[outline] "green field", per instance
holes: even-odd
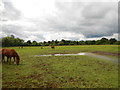
[[[91,52],[98,51],[114,53],[118,53],[118,46],[116,45],[84,45],[82,46],[78,45],[80,46],[56,46],[56,48],[52,50],[49,46],[43,47],[43,49],[40,48],[42,47],[26,47],[22,48],[14,47],[8,47],[14,49],[17,51],[21,58],[20,65],[15,65],[12,59],[12,64],[10,64],[10,65],[6,62],[2,64],[2,82],[3,88],[117,88],[118,86],[118,63],[114,63],[114,62],[90,56],[85,55],[77,56],[78,55],[70,56],[44,56],[36,57],[33,55],[38,55],[57,54],[61,53],[64,54],[73,54],[83,52]],[[112,56],[106,55],[109,57],[113,58],[117,58],[117,56]]]

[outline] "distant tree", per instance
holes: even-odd
[[[39,44],[35,41],[33,41],[32,44],[32,46],[37,46]]]
[[[13,35],[11,35],[11,38],[15,38],[15,36]]]
[[[88,45],[89,45],[87,40],[86,42],[85,40],[85,44]]]
[[[2,38],[2,45],[6,47],[10,46],[14,46],[14,38],[7,36],[9,37],[6,37]]]
[[[74,45],[74,42],[72,41],[70,41],[69,45]]]
[[[85,41],[79,41],[79,45],[85,45]]]
[[[95,42],[97,41],[93,40],[91,41],[91,45],[95,45]]]
[[[69,40],[65,40],[65,45],[69,45],[71,41]]]
[[[51,43],[51,41],[48,41],[49,46]]]
[[[116,45],[120,45],[120,41],[116,41],[115,43]]]
[[[19,38],[15,38],[12,34],[11,36],[3,37],[2,40],[2,45],[3,47],[16,46],[22,45],[24,42],[24,40]]]
[[[31,45],[32,44],[31,40],[29,40],[25,43],[27,43],[27,45]]]
[[[55,45],[58,45],[59,41],[55,40]]]
[[[101,43],[100,39],[99,41],[98,39],[95,43],[96,45],[100,45]]]
[[[55,45],[55,41],[53,40],[52,40],[50,45]]]
[[[45,46],[49,46],[49,43],[45,41],[44,41],[42,45]]]
[[[79,43],[80,42],[76,41],[76,44],[79,45]]]
[[[114,38],[112,38],[109,40],[110,44],[114,44],[118,41]]]
[[[10,36],[4,37],[0,39],[0,46],[2,44],[3,47],[16,46],[22,46],[20,45],[28,46],[32,45],[33,46],[39,46],[37,45],[42,46],[57,45],[96,45],[94,44],[98,45],[111,44],[112,45],[113,44],[120,45],[120,41],[118,41],[114,38],[112,38],[108,40],[107,38],[103,38],[99,40],[95,41],[96,40],[90,40],[82,41],[84,40],[80,41],[76,41],[66,40],[63,39],[60,41],[55,40],[54,42],[54,40],[50,41],[47,42],[47,41],[37,43],[39,42],[35,41],[31,42],[31,40],[29,40],[26,42],[24,42],[24,40],[19,38],[15,38],[15,36],[13,35]]]
[[[14,41],[14,46],[23,46],[24,44],[24,40],[19,38],[15,38]]]
[[[39,42],[38,44],[39,46],[43,46],[45,45],[41,42]]]
[[[58,45],[62,46],[60,45],[64,45],[64,43],[60,41],[58,44]]]
[[[61,44],[62,42],[64,46],[66,41],[64,39],[63,38],[61,41]]]
[[[105,44],[109,44],[109,40],[107,38],[103,38],[99,41],[101,42],[99,43],[104,45]]]

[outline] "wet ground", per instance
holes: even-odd
[[[39,57],[40,56],[65,56],[78,55],[86,55],[86,53],[79,53],[75,54],[54,54],[42,55],[34,55]]]
[[[88,56],[99,58],[104,60],[108,60],[113,62],[118,63],[118,58],[110,57],[103,55],[96,54],[94,53],[86,53],[87,57]]]
[[[104,55],[109,55],[116,56],[120,56],[120,53],[116,53],[108,52],[98,51],[94,51],[96,52],[92,52],[92,53]]]
[[[70,54],[55,54],[41,55],[34,55],[35,57],[46,56],[73,56],[80,55],[84,55],[92,57],[99,58],[104,60],[108,60],[113,62],[118,63],[118,58],[111,57],[105,56],[106,54],[105,55],[101,55],[97,53],[93,52],[95,53],[91,53],[85,52],[84,53]],[[107,53],[107,55],[108,55],[108,54]],[[119,61],[119,63],[120,63],[120,62]]]

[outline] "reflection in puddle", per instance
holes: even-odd
[[[37,56],[68,56],[71,55],[69,56],[74,55],[86,55],[86,53],[78,53],[76,54],[55,54],[43,55],[34,55]]]

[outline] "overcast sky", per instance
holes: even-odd
[[[4,1],[0,1],[0,23],[2,26],[0,33],[0,38],[9,35],[13,35],[17,37],[21,38],[27,41],[28,40],[44,41],[55,40],[59,40],[63,39],[68,40],[95,40],[99,39],[103,37],[110,38],[118,38],[118,4],[117,0],[101,0],[100,2],[96,2],[99,0],[49,0],[2,0]]]

